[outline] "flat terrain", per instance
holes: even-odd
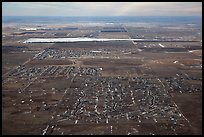
[[[202,135],[202,36],[202,32],[199,26],[181,25],[139,25],[123,24],[114,28],[114,24],[86,25],[78,23],[74,24],[40,24],[49,30],[44,30],[28,31],[19,29],[25,27],[37,27],[33,24],[7,24],[2,26],[2,128],[2,134],[7,135],[17,135],[21,134],[26,135]],[[29,38],[61,38],[63,37],[118,38],[131,38],[162,39],[162,42],[109,41],[103,42],[48,43],[22,43]],[[179,38],[183,42],[169,41],[169,40]]]

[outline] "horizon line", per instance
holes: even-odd
[[[96,16],[97,15],[92,16],[88,15],[87,16],[83,15],[76,16],[75,14],[75,16],[71,16],[65,15],[66,16],[60,15],[56,16],[48,15],[44,16],[38,15],[32,15],[28,16],[18,15],[2,15],[2,17],[151,17],[149,16],[154,17],[184,17],[182,16],[191,17],[202,17],[202,15],[149,15],[137,16],[139,15],[131,16],[124,16],[126,15],[118,16],[114,16],[110,15],[112,16],[106,15],[108,16],[104,15],[100,15]]]

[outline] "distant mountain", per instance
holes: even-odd
[[[3,16],[2,18],[2,22],[5,23],[36,23],[50,24],[57,23],[61,24],[73,22],[78,22],[103,23],[129,23],[127,22],[134,23],[146,23],[173,24],[202,24],[202,17],[200,16],[77,16],[79,17],[71,16]]]

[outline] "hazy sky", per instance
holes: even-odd
[[[2,15],[5,16],[195,16],[202,16],[202,2],[3,2],[2,5]]]

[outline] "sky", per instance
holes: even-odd
[[[2,15],[5,16],[202,16],[202,2],[2,2]]]

